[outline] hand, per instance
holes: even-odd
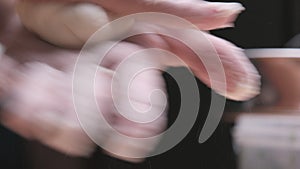
[[[6,111],[3,115],[1,120],[6,126],[25,137],[29,139],[35,139],[55,149],[68,154],[84,156],[89,155],[93,150],[95,145],[82,129],[79,123],[72,102],[72,70],[74,66],[76,57],[79,51],[62,49],[51,45],[41,40],[21,27],[17,27],[18,33],[13,36],[17,39],[10,40],[14,42],[7,46],[7,59],[12,61],[22,63],[12,67],[14,76],[13,82],[5,92],[12,97],[5,106]],[[110,82],[112,77],[104,74],[100,72],[96,90],[97,100],[107,118],[113,117],[111,125],[119,131],[132,137],[140,137],[140,134],[149,136],[157,133],[164,129],[165,115],[154,122],[155,126],[149,125],[145,125],[129,121],[119,114],[114,110],[110,92]],[[91,117],[87,117],[89,124],[93,124],[93,132],[100,133],[99,140],[104,139],[104,144],[118,152],[116,144],[123,147],[122,152],[127,146],[127,151],[142,154],[149,151],[151,145],[144,146],[128,145],[126,141],[119,140],[118,135],[112,134],[111,130],[99,125],[95,118]],[[114,65],[122,61],[125,56],[142,48],[129,43],[122,43],[110,52],[108,64],[114,62]],[[151,83],[141,84],[139,80],[135,83],[150,89],[157,86],[151,84],[159,84],[159,88],[163,87],[161,77],[156,73],[154,74],[156,81],[151,81]],[[118,153],[114,155],[127,160],[137,160],[120,157]],[[149,74],[145,77],[154,80],[153,76],[148,76]],[[147,98],[148,93],[143,93],[147,96],[141,98]],[[90,112],[89,106],[85,111]],[[140,96],[140,94],[146,91],[136,93]],[[132,131],[141,130],[137,133]],[[155,83],[158,79],[159,83]],[[14,25],[19,26],[19,24]]]
[[[225,40],[204,32],[197,30],[182,30],[173,28],[173,29],[151,25],[145,23],[141,24],[137,24],[135,28],[142,32],[147,32],[151,31],[158,34],[145,34],[129,38],[128,41],[138,44],[147,48],[160,48],[172,52],[181,59],[182,59],[185,65],[180,65],[176,62],[172,62],[172,58],[170,58],[162,64],[173,66],[186,66],[192,70],[196,77],[217,92],[231,99],[240,101],[249,99],[257,95],[260,90],[260,76],[258,72],[241,49],[229,42]],[[175,35],[175,38],[161,35],[164,32],[168,32]],[[182,40],[188,40],[189,44],[185,44],[179,40],[175,39],[182,36]],[[222,74],[222,66],[224,69],[225,81],[220,78]],[[211,76],[213,72],[217,76],[209,77],[208,71]],[[199,51],[199,55],[195,54],[195,49]],[[210,71],[205,68],[210,65]],[[218,61],[222,63],[217,64]],[[211,63],[208,65],[207,62]]]
[[[209,30],[219,28],[228,27],[232,27],[235,20],[237,16],[244,8],[241,4],[237,3],[231,3],[211,2],[199,0],[183,0],[179,1],[169,0],[113,0],[108,1],[104,0],[90,0],[93,2],[105,8],[114,13],[118,14],[122,16],[142,12],[158,12],[170,14],[186,19],[192,23],[196,25],[202,30]]]
[[[183,0],[179,1],[169,0],[109,0],[111,1],[103,0],[90,0],[86,1],[80,0],[64,0],[64,3],[85,2],[94,3],[99,5],[103,8],[106,9],[108,14],[112,15],[112,18],[116,18],[127,15],[132,14],[144,12],[157,12],[171,14],[187,20],[196,25],[199,29],[204,30],[210,30],[219,28],[230,27],[234,26],[233,22],[234,22],[238,14],[245,9],[240,3],[211,2],[199,0]],[[57,0],[23,0],[29,3],[39,3],[53,2],[62,3],[61,1]]]

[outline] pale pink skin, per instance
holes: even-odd
[[[103,0],[88,0],[84,2],[90,2],[97,4],[117,16],[122,16],[135,13],[146,12],[161,12],[171,14],[185,19],[191,22],[196,25],[202,30],[210,30],[218,28],[228,27],[232,27],[237,15],[245,9],[242,6],[236,3],[231,3],[209,2],[201,0],[178,0],[174,1],[170,0],[109,0],[111,1]],[[45,2],[58,1],[60,0],[24,0],[26,1]],[[82,0],[64,0],[64,4],[66,2],[74,3],[72,2],[83,2]]]
[[[14,131],[29,139],[36,139],[47,145],[71,155],[89,155],[92,151],[78,147],[78,151],[61,149],[50,143],[52,137],[57,137],[57,133],[61,133],[60,122],[54,123],[53,119],[58,118],[64,122],[72,123],[77,127],[69,131],[75,141],[79,142],[78,145],[93,148],[94,144],[81,128],[77,120],[72,101],[72,83],[71,79],[73,66],[75,65],[75,60],[79,53],[79,50],[67,50],[56,47],[36,38],[33,34],[21,27],[18,21],[12,23],[11,27],[17,27],[14,35],[13,43],[5,43],[12,39],[4,39],[2,43],[6,45],[6,53],[1,61],[1,81],[5,82],[10,81],[10,86],[1,86],[5,94],[14,97],[6,104],[6,110],[1,119],[2,123]],[[96,83],[96,90],[98,103],[109,122],[112,115],[113,119],[112,125],[122,133],[136,137],[141,137],[152,136],[162,131],[165,125],[165,114],[151,124],[145,125],[128,121],[124,118],[114,113],[110,91],[110,82],[111,77],[107,77],[105,83]],[[126,42],[122,42],[116,47],[112,51],[109,57],[114,59],[115,64],[119,63],[123,57],[112,55],[120,55],[119,50],[124,57],[142,48],[141,46]],[[136,85],[146,87],[164,90],[163,80],[161,76],[157,76],[157,72],[154,71],[155,76],[147,74],[152,82],[147,84],[140,84],[137,80]],[[9,72],[15,76],[7,76]],[[144,98],[149,95],[146,92]],[[135,129],[133,134],[131,129]],[[138,134],[137,129],[141,130]],[[99,75],[103,77],[100,71]]]
[[[62,120],[74,122],[77,126],[74,136],[78,137],[88,146],[92,146],[91,140],[87,137],[78,124],[73,105],[72,107],[71,78],[72,72],[79,50],[69,50],[56,47],[36,38],[32,33],[30,33],[20,26],[20,22],[12,15],[3,17],[8,18],[14,18],[7,20],[11,23],[5,25],[14,30],[11,34],[13,39],[4,36],[10,29],[2,28],[3,33],[0,38],[1,42],[6,45],[7,49],[6,55],[22,63],[22,67],[11,60],[13,68],[18,70],[12,72],[15,76],[5,76],[6,72],[0,70],[0,75],[11,82],[11,86],[0,86],[5,89],[6,94],[13,94],[14,98],[8,103],[7,112],[2,119],[4,124],[25,137],[39,140],[47,144],[47,138],[55,134],[59,128],[52,123],[47,126],[38,126],[46,123],[49,113],[57,113],[53,116],[59,117],[63,116]],[[106,66],[111,69],[117,65],[126,57],[137,50],[147,47],[156,47],[169,50],[175,53],[189,65],[197,77],[210,86],[206,71],[197,56],[187,47],[181,43],[175,40],[157,35],[142,35],[120,43],[109,53],[110,63]],[[208,34],[207,38],[212,42],[220,56],[221,61],[224,65],[228,84],[228,91],[233,90],[242,77],[248,76],[255,81],[259,78],[258,74],[243,54],[238,48],[226,41]],[[109,79],[106,84],[102,84],[96,87],[97,95],[99,105],[105,110],[106,116],[110,117],[114,113],[112,125],[125,134],[136,137],[142,137],[154,135],[161,132],[164,128],[165,122],[165,114],[155,121],[153,125],[145,125],[131,122],[117,115],[111,107],[112,101],[108,88],[109,84]],[[215,12],[215,9],[207,11],[207,7],[205,2],[199,1],[199,6],[191,1],[181,2],[184,4],[174,4],[170,2],[170,8],[167,8],[170,12],[185,18],[204,29],[218,28],[222,25],[227,25],[233,21],[236,15],[210,23],[211,17],[211,12]],[[131,0],[126,1],[122,0],[100,0],[96,2],[113,11],[120,11],[123,15],[138,12],[144,9],[147,11],[156,11],[161,9],[151,5],[146,5],[145,1]],[[138,86],[153,88],[164,90],[164,86],[162,78],[154,71],[143,78],[151,79],[152,83],[146,83],[136,82]],[[66,153],[80,156],[80,152],[71,151]],[[139,92],[135,94],[142,94],[148,98],[148,93]],[[132,8],[131,4],[141,3],[141,7],[136,5]],[[176,10],[181,7],[191,9],[189,10]],[[141,132],[136,133],[131,131],[138,128]],[[155,27],[152,29],[163,29],[165,28]],[[46,65],[34,63],[35,62],[45,63]],[[51,71],[53,67],[57,71]],[[33,94],[28,91],[35,91]],[[198,44],[200,49],[202,44]],[[24,65],[26,62],[31,64]]]

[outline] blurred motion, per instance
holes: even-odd
[[[132,23],[125,23],[120,27],[111,27],[106,24],[120,17],[139,12],[162,12],[174,15],[186,19],[196,25],[200,30],[209,30],[227,27],[232,27],[237,16],[244,8],[240,3],[215,3],[204,1],[184,0],[186,1],[173,1],[169,0],[165,1],[133,0],[126,2],[120,0],[112,1],[95,1],[99,4],[95,4],[91,2],[71,3],[67,1],[59,1],[48,0],[40,3],[33,0],[18,0],[16,6],[16,8],[22,22],[27,28],[49,42],[59,46],[73,48],[81,48],[87,40],[91,37],[91,35],[104,26],[108,26],[109,30],[106,32],[108,37],[101,37],[103,41],[106,40],[113,40],[117,37],[129,31],[133,27]]]
[[[200,29],[205,31],[234,26],[235,18],[245,9],[240,3],[217,3],[202,1],[157,1],[153,2],[143,1],[133,1],[99,1],[99,6],[86,3],[55,2],[20,0],[18,6],[19,18],[14,9],[14,1],[4,0],[0,2],[1,25],[0,29],[0,43],[5,45],[5,53],[1,56],[0,69],[0,85],[2,106],[1,123],[14,132],[36,144],[29,148],[28,152],[34,152],[28,158],[32,163],[33,168],[53,167],[55,163],[47,165],[47,158],[59,161],[68,157],[79,157],[78,161],[74,163],[66,161],[58,166],[62,168],[84,168],[88,167],[86,160],[95,157],[98,151],[106,154],[103,161],[107,158],[122,166],[134,167],[142,167],[148,159],[132,158],[108,152],[98,147],[82,128],[73,105],[72,76],[77,57],[82,47],[91,34],[108,22],[125,15],[137,12],[165,12],[188,20]],[[191,29],[187,35],[194,40],[192,45],[198,47],[203,54],[202,58],[208,59],[216,53],[224,69],[226,81],[210,78],[204,64],[189,46],[177,40],[158,34],[163,31],[172,31],[180,34],[182,28],[166,27],[144,23],[137,23],[133,22],[119,27],[110,28],[118,34],[107,33],[108,40],[104,38],[104,42],[116,40],[115,38],[131,29],[144,30],[151,30],[157,34],[135,36],[122,41],[109,51],[107,59],[100,65],[92,64],[87,67],[96,65],[99,69],[95,78],[95,98],[104,116],[113,129],[128,137],[141,138],[155,136],[164,131],[167,126],[167,109],[163,109],[160,116],[149,123],[140,123],[126,119],[116,109],[115,104],[122,105],[125,110],[131,105],[124,104],[122,98],[128,91],[119,90],[117,100],[121,102],[115,103],[111,93],[112,77],[119,65],[131,55],[138,51],[150,48],[160,48],[175,54],[186,63],[196,76],[208,87],[213,87],[212,83],[216,84],[213,90],[233,100],[244,101],[256,96],[260,90],[260,75],[245,54],[243,50],[232,43],[208,33],[203,33],[204,39],[199,38],[194,36],[193,32],[198,30]],[[86,119],[101,142],[118,152],[143,157],[156,147],[158,140],[150,144],[141,144],[120,139],[111,133],[112,129],[107,128],[95,120],[95,116],[88,114],[97,112],[87,98],[84,92],[77,90],[87,113]],[[152,70],[143,72],[132,81],[130,90],[133,104],[145,108],[152,106],[158,109],[166,105],[160,103],[152,105],[149,94],[155,90],[166,92],[161,70]],[[198,144],[196,140],[200,126],[196,126],[193,131],[197,134],[192,138],[193,146],[188,143],[182,145],[188,149],[183,148],[185,155],[194,150],[201,155],[204,146]],[[136,60],[127,65],[128,69],[145,64],[150,66],[154,63],[159,65],[168,66],[168,61],[164,62],[150,59],[145,61]],[[222,129],[220,124],[217,129],[221,134],[212,138],[205,150],[204,159],[215,159],[209,153],[215,141],[221,142]],[[169,164],[156,164],[157,168],[170,165],[169,159],[185,158],[177,148],[177,154],[167,154],[166,160]],[[228,158],[227,154],[231,150],[230,143],[226,144],[228,152],[222,149],[213,151],[219,155],[218,159]],[[199,117],[202,125],[206,118],[205,109]],[[211,43],[215,50],[211,51],[206,50],[207,42]],[[221,68],[217,67],[212,62],[211,66],[217,75]],[[95,25],[94,14],[102,21]],[[40,148],[40,143],[52,149]],[[119,85],[124,85],[122,79],[118,79]],[[195,156],[190,158],[194,162],[198,162]],[[208,165],[222,165],[214,162]],[[165,163],[163,159],[156,160]],[[84,80],[82,84],[88,86]],[[113,166],[118,169],[118,164]],[[120,75],[126,75],[126,71]],[[227,140],[229,136],[225,133]]]
[[[213,45],[224,67],[226,82],[208,77],[208,73],[204,66],[215,66],[213,65],[204,65],[198,57],[213,57],[215,51],[207,50],[206,41],[201,38],[193,40],[195,44],[189,44],[205,48],[201,51],[203,56],[198,56],[192,51],[186,45],[171,38],[159,35],[163,30],[180,32],[180,28],[175,28],[171,25],[165,28],[158,25],[151,25],[134,18],[133,23],[127,22],[122,24],[122,27],[112,27],[111,24],[105,25],[114,19],[137,12],[164,12],[186,19],[196,26],[201,30],[211,30],[221,28],[232,27],[236,18],[245,8],[239,3],[227,3],[200,1],[169,1],[139,2],[139,6],[133,8],[129,5],[137,1],[130,1],[123,6],[121,10],[119,6],[111,6],[117,3],[124,3],[121,1],[99,2],[101,6],[88,3],[72,3],[49,1],[36,4],[36,1],[26,0],[22,0],[17,5],[18,13],[24,25],[31,31],[35,33],[45,40],[49,42],[62,47],[79,48],[89,39],[91,35],[104,26],[108,27],[97,42],[118,40],[117,37],[129,33],[131,29],[150,31],[154,31],[158,35],[143,35],[137,40],[133,40],[132,42],[149,48],[156,47],[171,51],[186,63],[189,68],[191,68],[195,75],[210,87],[213,81],[216,86],[214,90],[234,100],[246,100],[253,97],[259,93],[260,83],[260,78],[256,70],[244,54],[243,51],[231,43],[208,34],[204,34],[205,38]],[[107,6],[112,7],[110,11],[100,8]],[[120,57],[115,59],[125,59],[125,54]],[[221,85],[226,85],[227,89],[222,89]],[[194,36],[191,31],[189,36]],[[230,65],[235,63],[235,68]],[[120,62],[113,60],[108,62]],[[190,9],[183,12],[185,8]],[[161,64],[168,64],[168,61]],[[217,75],[221,72],[215,72]]]
[[[53,69],[42,64],[27,64],[27,68],[21,71],[27,76],[24,75],[24,84],[20,83],[17,89],[12,88],[13,91],[20,109],[15,106],[11,106],[6,109],[12,112],[19,112],[15,115],[23,117],[17,124],[22,124],[22,119],[25,123],[24,127],[15,130],[30,138],[36,139],[60,151],[75,155],[87,155],[91,153],[89,140],[82,132],[71,107],[61,107],[67,110],[60,109],[59,104],[64,103],[70,104],[71,94],[69,90],[71,84],[65,72],[60,72]],[[153,35],[160,41],[155,41],[156,43],[144,44],[153,37],[144,36],[140,39],[129,42],[122,42],[114,48],[112,50],[103,65],[107,69],[112,71],[132,53],[146,47],[155,47],[162,48],[166,43],[169,48],[166,49],[173,52],[183,59],[193,71],[197,77],[209,86],[216,84],[214,90],[226,96],[236,100],[246,100],[258,94],[260,82],[259,76],[256,70],[240,49],[234,45],[220,38],[205,33],[205,36],[212,44],[215,48],[224,67],[226,79],[226,82],[218,79],[210,79],[203,66],[205,66],[195,54],[183,44],[171,39],[165,38],[162,36]],[[26,27],[38,35],[45,40],[62,47],[81,47],[92,33],[114,18],[107,16],[109,14],[113,16],[113,13],[106,13],[100,8],[96,10],[97,6],[78,3],[74,4],[68,4],[55,2],[46,2],[38,4],[28,1],[21,1],[17,5],[20,17]],[[166,3],[172,4],[174,7],[174,13],[190,20],[201,29],[212,29],[231,26],[237,15],[244,9],[239,3],[214,3],[199,1],[198,3],[189,1],[183,2],[163,1],[162,6]],[[164,116],[165,112],[163,112],[160,118],[156,119],[154,124],[138,124],[126,122],[116,113],[113,117],[113,122],[111,125],[132,137],[141,137],[139,134],[151,136],[164,129]],[[126,143],[125,141],[113,139],[108,141],[101,141],[105,138],[100,138],[101,142],[108,142],[112,148],[121,147],[116,150],[122,152],[129,151],[134,152],[135,148],[140,149],[137,143]],[[27,86],[28,82],[30,86],[39,85],[42,89],[37,91],[44,92],[43,88],[52,88],[44,93],[33,96],[28,93],[23,93],[22,85]],[[157,71],[152,74],[146,72],[147,78],[151,79],[151,83],[143,83],[144,87],[147,85],[152,86],[158,84],[157,88],[163,90],[163,86],[159,80]],[[142,100],[148,97],[148,93],[141,92],[134,90],[132,96],[134,100],[146,105],[152,105],[147,101]],[[35,121],[46,124],[49,119],[49,126],[44,128],[50,131],[42,131],[40,127],[38,131],[34,131],[35,127],[26,132],[26,126],[31,125]],[[183,4],[193,9],[194,3],[201,9],[206,9],[197,13],[182,13],[175,10],[180,9]],[[95,124],[94,132],[98,132],[109,137],[108,129],[97,127],[96,122],[92,121],[96,118],[87,116],[91,124]],[[53,98],[37,105],[33,104],[42,96],[47,96],[50,90],[55,90],[50,93]],[[44,75],[51,77],[49,73],[58,74],[49,79],[44,81],[39,80],[39,83],[33,83],[36,75],[38,80]],[[94,13],[102,22],[96,25],[94,20],[88,17]],[[117,112],[112,108],[104,108],[114,103],[104,104],[103,109],[111,113]],[[101,90],[106,99],[110,99],[109,92],[109,88]],[[173,30],[170,28],[164,28],[156,25],[151,29],[159,33],[160,29]],[[4,124],[12,128],[17,125],[9,120],[5,120]],[[66,134],[61,135],[69,137],[61,137],[55,134],[56,130],[61,131],[66,130]],[[52,141],[47,138],[47,132],[51,135],[52,131],[57,138]],[[63,126],[68,127],[56,128],[54,121],[60,120]],[[194,42],[200,48],[206,44],[200,39]],[[22,113],[22,107],[27,107],[31,118],[27,119],[27,113]],[[203,57],[209,57],[213,54],[203,49]],[[148,24],[134,24],[138,29],[142,29]],[[133,66],[147,63],[149,61],[142,61],[130,65]],[[118,17],[127,14],[132,8],[120,13]],[[222,19],[211,20],[211,12],[216,12],[213,17]],[[113,41],[117,34],[110,35],[108,39]],[[161,3],[155,2],[153,8],[154,11]],[[70,144],[65,144],[67,139],[74,142],[74,145]],[[120,156],[119,158],[131,161],[135,161],[137,159],[129,159]],[[120,97],[128,91],[118,91]],[[86,26],[94,29],[88,32],[85,27],[80,26]],[[126,111],[129,105],[125,105],[121,103],[116,104],[121,104]],[[60,90],[64,91],[69,93],[61,96]],[[121,35],[127,29],[119,29]],[[227,84],[227,88],[222,90],[222,85]],[[66,118],[62,120],[62,113],[65,113]],[[19,119],[14,116],[5,119]],[[79,144],[82,139],[82,146],[74,146]],[[204,23],[211,27],[202,27]],[[153,145],[144,145],[144,147],[153,147]],[[142,153],[136,150],[138,154],[145,154],[148,152]],[[79,37],[80,40],[76,42],[74,39]],[[69,22],[76,24],[69,26]],[[83,19],[78,21],[78,16]],[[38,120],[33,120],[35,115]],[[52,95],[58,92],[58,96]],[[61,13],[56,10],[61,9]],[[234,68],[230,64],[235,64]],[[36,70],[37,74],[31,70]],[[98,99],[100,103],[104,101]],[[156,61],[149,60],[151,63]],[[66,34],[65,31],[71,31]],[[73,42],[77,44],[68,44]],[[25,77],[31,77],[31,80]],[[119,83],[122,85],[122,79]],[[118,29],[114,27],[110,29]],[[60,84],[64,81],[64,85]],[[154,105],[159,107],[162,105]],[[118,156],[118,152],[114,155]],[[58,85],[57,87],[50,87]]]

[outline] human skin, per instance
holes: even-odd
[[[124,1],[100,1],[97,3],[109,11],[108,15],[114,13],[120,17],[130,13],[162,10],[159,12],[167,12],[187,19],[197,26],[200,30],[213,29],[223,27],[232,26],[234,20],[238,14],[243,8],[239,3],[214,3],[203,1],[136,1],[130,0],[123,5]],[[212,44],[216,51],[225,69],[227,87],[228,97],[235,100],[244,100],[248,99],[257,92],[258,85],[257,84],[259,77],[257,72],[246,57],[241,49],[230,43],[224,40],[203,32],[204,37],[193,40],[194,46],[199,46],[200,49],[203,49],[202,57],[208,58],[215,54],[213,50],[207,51],[205,46],[207,42]],[[180,29],[168,28],[161,27],[145,23],[134,23],[133,28],[140,31],[149,30],[158,33],[155,35],[142,35],[138,37],[129,38],[131,42],[138,44],[146,45],[146,47],[158,47],[172,52],[185,62],[192,70],[198,78],[211,87],[211,82],[205,69],[203,64],[197,55],[185,45],[177,40],[163,36],[157,35],[163,31],[167,32],[173,30],[177,31],[176,34],[180,33]],[[38,25],[46,25],[44,28],[37,25],[32,21],[25,21],[25,25],[42,36],[45,40],[49,40],[50,42],[63,47],[68,47],[68,41],[63,42],[63,39],[56,41],[54,34],[58,34],[66,29],[60,26],[57,31],[49,34],[41,33],[45,29],[50,28],[52,23],[47,22],[48,16],[44,14],[35,13],[34,10],[40,11],[48,5],[59,4],[63,5],[57,9],[59,10],[63,9],[68,10],[73,7],[71,2],[69,5],[64,4],[68,1],[61,2],[55,1],[42,1],[45,5],[37,8],[33,6],[31,11],[28,8],[26,13],[20,15],[34,15],[41,18],[35,20],[46,21]],[[253,90],[253,94],[246,95],[250,92],[245,92],[245,96],[233,96],[239,92],[235,92],[240,90],[240,86],[248,86],[244,90],[248,91]],[[73,33],[79,32],[77,37],[81,37],[81,33],[87,29],[80,28],[76,31],[76,25],[70,25]],[[221,91],[220,86],[214,88],[225,95],[225,90]],[[81,46],[90,36],[84,38],[80,38],[82,42]],[[212,10],[217,15],[211,15]],[[56,25],[61,22],[55,22],[52,24]],[[30,4],[31,0],[24,0]],[[185,10],[188,6],[192,10]],[[51,21],[56,20],[55,18],[50,18]],[[220,82],[220,80],[212,79],[214,81]],[[74,43],[75,39],[69,41]],[[195,33],[190,32],[191,36]],[[230,66],[234,63],[235,67]],[[101,13],[98,17],[102,17]],[[194,20],[188,18],[196,18]],[[75,5],[80,7],[80,4]],[[52,28],[52,31],[57,28]],[[195,13],[191,12],[189,11],[195,11]],[[83,13],[79,15],[84,15],[84,11]],[[94,31],[98,29],[97,27]],[[57,37],[61,38],[62,36]]]
[[[74,50],[59,48],[39,39],[31,33],[24,29],[17,21],[14,25],[8,25],[16,28],[16,34],[10,37],[15,39],[7,39],[2,43],[6,44],[6,52],[1,63],[8,68],[1,66],[0,75],[4,75],[1,81],[11,81],[10,85],[0,86],[4,91],[4,97],[12,99],[6,101],[5,109],[7,113],[2,113],[1,120],[3,124],[26,138],[37,140],[55,149],[71,155],[80,156],[87,156],[91,154],[95,145],[82,129],[78,121],[72,102],[72,73],[79,50]],[[99,71],[97,76],[96,93],[96,97],[101,108],[108,121],[110,121],[110,116],[114,116],[113,121],[117,121],[117,124],[111,124],[122,133],[136,137],[148,137],[159,132],[164,129],[165,120],[165,114],[153,121],[154,125],[145,125],[129,121],[123,117],[118,115],[115,110],[110,107],[113,105],[109,87],[112,76]],[[111,58],[118,58],[120,54],[125,57],[138,50],[143,48],[138,45],[126,42],[122,42],[113,49],[108,56]],[[157,75],[158,71],[154,71],[155,77],[151,82],[146,84],[134,83],[134,84],[157,89],[164,87],[162,77]],[[141,132],[131,134],[131,127],[135,129],[140,128]],[[121,142],[117,145],[126,145],[126,142],[111,139],[110,141]],[[104,131],[97,127],[95,120],[95,132],[99,132]],[[109,134],[102,133],[104,138],[107,139]],[[125,157],[118,157],[133,161],[137,159],[129,159]],[[7,44],[6,41],[12,41],[13,43]],[[148,145],[142,147],[149,148],[152,146]],[[134,146],[129,149],[134,152]],[[69,128],[65,125],[70,125],[74,127]],[[138,148],[138,151],[145,151]],[[90,123],[94,122],[91,118]],[[6,64],[11,62],[14,64]],[[31,91],[35,91],[33,95]],[[60,138],[61,142],[57,142]],[[15,76],[8,76],[12,74]],[[68,145],[64,144],[66,141]]]
[[[79,51],[75,50],[63,49],[49,44],[36,38],[33,34],[20,27],[15,36],[12,44],[7,46],[7,50],[6,54],[24,64],[36,61],[44,63],[60,71],[47,71],[53,69],[37,64],[29,64],[29,67],[22,69],[20,73],[32,78],[17,78],[19,84],[10,86],[12,91],[17,91],[14,96],[21,99],[13,101],[16,106],[8,108],[12,112],[16,112],[34,115],[30,109],[38,110],[42,113],[47,113],[44,108],[51,109],[62,109],[51,113],[62,113],[67,114],[65,121],[76,122],[74,118],[74,110],[70,107],[66,108],[61,108],[60,102],[70,103],[70,93],[66,93],[61,96],[52,96],[49,90],[41,90],[44,88],[51,88],[58,92],[65,89],[70,90],[71,86],[60,85],[61,83],[70,84],[70,71],[74,66],[76,57]],[[127,40],[121,43],[112,50],[109,55],[113,65],[118,65],[124,58],[138,50],[148,47],[156,47],[172,51],[186,61],[194,71],[196,76],[205,82],[210,85],[207,74],[203,68],[203,64],[199,59],[197,55],[186,46],[178,41],[173,39],[157,35],[142,35]],[[229,91],[234,89],[236,83],[240,81],[240,78],[249,77],[252,81],[257,81],[259,77],[248,61],[243,58],[245,58],[242,54],[242,59],[239,59],[241,51],[233,45],[225,41],[207,34],[206,36],[215,46],[225,66],[225,71],[228,81]],[[26,137],[38,139],[46,142],[48,137],[40,134],[45,133],[44,128],[37,128],[43,120],[47,120],[47,118],[42,119],[38,117],[35,125],[25,119],[18,119],[21,121],[15,122],[20,116],[5,117],[5,124],[12,128]],[[34,77],[42,79],[52,83],[40,83],[38,87],[37,94],[43,96],[51,98],[42,100],[40,104],[36,104],[34,96],[25,92],[23,88],[25,85],[27,89],[33,88],[37,88]],[[145,132],[141,132],[143,136],[150,134],[155,134],[163,129],[164,115],[157,122],[156,128],[149,133]],[[121,131],[125,128],[131,135],[129,128],[136,125],[128,125],[128,121],[124,120],[123,118],[119,118],[121,122],[116,125]],[[84,134],[78,125],[77,132],[81,133],[82,138],[88,142],[90,141]],[[157,76],[157,72],[153,72],[158,82],[158,88],[162,88],[161,79]],[[47,133],[51,133],[58,128],[49,127]],[[51,81],[42,75],[54,76]],[[161,27],[154,27],[153,30],[160,32]],[[60,79],[60,73],[69,78]],[[150,128],[144,128],[138,125],[142,130],[146,131]],[[146,25],[140,25],[139,29],[143,29]],[[107,96],[111,97],[108,93],[103,93]],[[25,100],[33,100],[31,103]],[[71,154],[79,152],[68,152]],[[50,123],[49,126],[53,125],[55,123]],[[154,87],[150,83],[150,88]],[[198,47],[201,48],[201,42]],[[104,89],[101,91],[109,91]],[[232,67],[233,64],[237,66]],[[197,44],[199,41],[195,41]],[[25,124],[21,126],[17,125]]]
[[[164,0],[160,1],[154,0],[155,1],[149,0],[113,0],[109,1],[105,0],[88,0],[87,2],[94,3],[101,6],[108,11],[116,14],[120,16],[143,12],[159,12],[171,14],[182,18],[186,19],[196,25],[203,30],[207,30],[219,28],[224,27],[229,27],[233,26],[233,22],[236,18],[236,14],[240,11],[245,9],[238,4],[234,3],[222,3],[210,2],[199,0],[186,0],[178,1]],[[26,0],[24,1],[47,2],[57,2],[60,0]],[[74,3],[75,2],[82,2],[82,0],[64,0],[64,2]],[[236,6],[236,11],[232,9]]]

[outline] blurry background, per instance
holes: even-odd
[[[262,76],[262,93],[257,97],[251,100],[244,102],[227,101],[226,113],[224,114],[225,124],[231,124],[230,133],[232,137],[232,144],[234,148],[236,168],[241,169],[298,169],[300,166],[299,157],[300,159],[300,139],[299,128],[300,122],[299,118],[300,114],[300,97],[299,93],[300,87],[300,65],[299,59],[287,59],[255,59],[251,60],[258,69]],[[295,37],[300,31],[300,0],[244,0],[239,2],[243,4],[246,9],[238,18],[236,22],[235,28],[212,31],[212,33],[229,40],[243,48],[278,48],[295,47],[300,48],[300,36]]]

